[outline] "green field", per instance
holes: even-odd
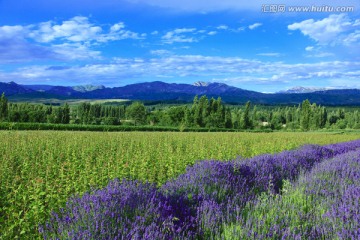
[[[344,134],[314,133],[191,133],[142,132],[116,133],[84,132],[27,131],[0,131],[0,160],[0,239],[31,238],[39,237],[37,233],[37,225],[45,221],[52,210],[56,210],[63,206],[70,196],[83,193],[93,187],[104,187],[111,179],[120,178],[139,179],[143,181],[155,182],[159,184],[184,172],[187,166],[192,165],[196,160],[211,159],[226,160],[233,159],[238,156],[249,157],[265,153],[273,153],[295,148],[307,143],[319,144],[323,145],[338,142],[348,141],[360,138],[360,133]]]

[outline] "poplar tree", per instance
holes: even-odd
[[[250,101],[248,101],[245,106],[245,110],[243,115],[242,116],[242,122],[241,120],[242,128],[244,129],[248,129],[252,127],[251,121],[250,118],[250,107],[251,105]]]
[[[62,122],[64,124],[68,124],[70,121],[70,109],[68,104],[66,103],[65,103],[63,111]]]
[[[303,101],[301,105],[301,121],[300,119],[301,129],[304,131],[308,131],[310,128],[311,109],[311,105],[308,99],[307,99]]]
[[[2,93],[0,100],[0,120],[4,120],[7,119],[8,115],[8,101],[6,97],[5,98],[5,93]]]

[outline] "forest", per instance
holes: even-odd
[[[0,99],[0,122],[27,123],[67,124],[84,125],[100,125],[151,126],[185,128],[231,129],[240,130],[295,130],[306,131],[322,129],[360,129],[360,108],[329,107],[321,106],[306,100],[296,106],[274,106],[252,105],[250,101],[243,105],[229,105],[224,103],[220,97],[216,99],[205,96],[195,96],[191,104],[166,104],[146,105],[142,102],[136,101],[130,103],[126,102],[117,104],[103,104],[87,102],[71,105],[66,103],[59,106],[55,106],[42,104],[16,103],[9,102],[3,93]]]

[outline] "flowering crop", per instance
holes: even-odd
[[[45,238],[102,239],[172,239],[179,238],[210,239],[218,237],[224,230],[224,225],[239,220],[250,202],[256,202],[261,193],[281,193],[285,181],[295,181],[302,172],[308,172],[318,163],[325,160],[360,148],[360,140],[325,146],[307,145],[297,150],[284,152],[272,155],[268,154],[248,159],[238,159],[226,162],[211,160],[198,162],[194,166],[188,167],[185,173],[172,180],[168,181],[162,186],[158,188],[151,184],[128,181],[113,181],[105,189],[95,190],[80,197],[76,197],[69,200],[66,207],[58,213],[53,213],[53,217],[46,224],[41,226],[40,231]],[[274,236],[278,233],[289,229],[279,229],[276,223],[274,229],[268,232]],[[257,238],[256,234],[251,229],[247,232],[247,236]],[[296,238],[299,231],[297,229],[291,236]],[[332,215],[339,216],[335,209]],[[311,232],[312,236],[318,236],[317,233]]]
[[[120,182],[119,180],[113,180],[106,188],[99,190],[95,190],[91,193],[87,193],[80,197],[74,197],[67,203],[66,210],[63,210],[58,214],[54,212],[51,220],[52,224],[48,224],[44,227],[40,228],[40,232],[45,232],[45,238],[80,239],[137,239],[141,238],[150,239],[167,239],[175,233],[181,233],[183,228],[188,228],[191,226],[185,226],[184,222],[173,216],[177,211],[178,206],[172,206],[169,200],[164,197],[155,187],[153,184],[124,180]]]
[[[315,166],[311,171],[301,175],[298,181],[293,184],[287,182],[282,190],[282,195],[267,194],[263,195],[255,201],[247,203],[245,210],[239,213],[237,223],[225,226],[225,230],[222,234],[223,238],[230,239],[238,238],[243,239],[355,239],[360,239],[360,149],[349,151],[352,147],[339,145],[333,146],[337,153],[345,152],[323,162]]]

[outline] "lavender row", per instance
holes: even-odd
[[[212,160],[201,161],[188,168],[186,172],[175,179],[167,182],[160,189],[151,184],[125,180],[113,180],[105,189],[95,190],[80,197],[75,197],[69,200],[65,208],[58,213],[54,213],[51,219],[39,229],[45,239],[170,239],[207,239],[216,237],[222,230],[223,223],[235,221],[237,215],[247,202],[254,200],[260,193],[270,191],[276,193],[282,188],[283,180],[295,180],[302,171],[308,171],[317,163],[324,160],[360,147],[360,140],[324,146],[308,145],[293,151],[287,151],[273,155],[268,154],[248,159],[238,159],[227,162],[223,162]]]
[[[306,189],[305,194],[317,199],[320,204],[329,206],[325,214],[322,216],[325,220],[325,224],[315,226],[317,229],[322,230],[316,232],[326,233],[326,235],[332,234],[333,238],[348,239],[360,239],[360,150],[348,153],[340,156],[333,160],[320,165],[315,168],[311,175],[305,178]]]
[[[269,194],[265,195],[253,202],[249,202],[241,213],[235,224],[226,226],[222,236],[227,239],[315,239],[360,239],[360,150],[356,150],[336,156],[334,159],[327,160],[317,165],[312,171],[302,175],[297,183],[293,186],[288,181],[282,195],[275,195]]]

